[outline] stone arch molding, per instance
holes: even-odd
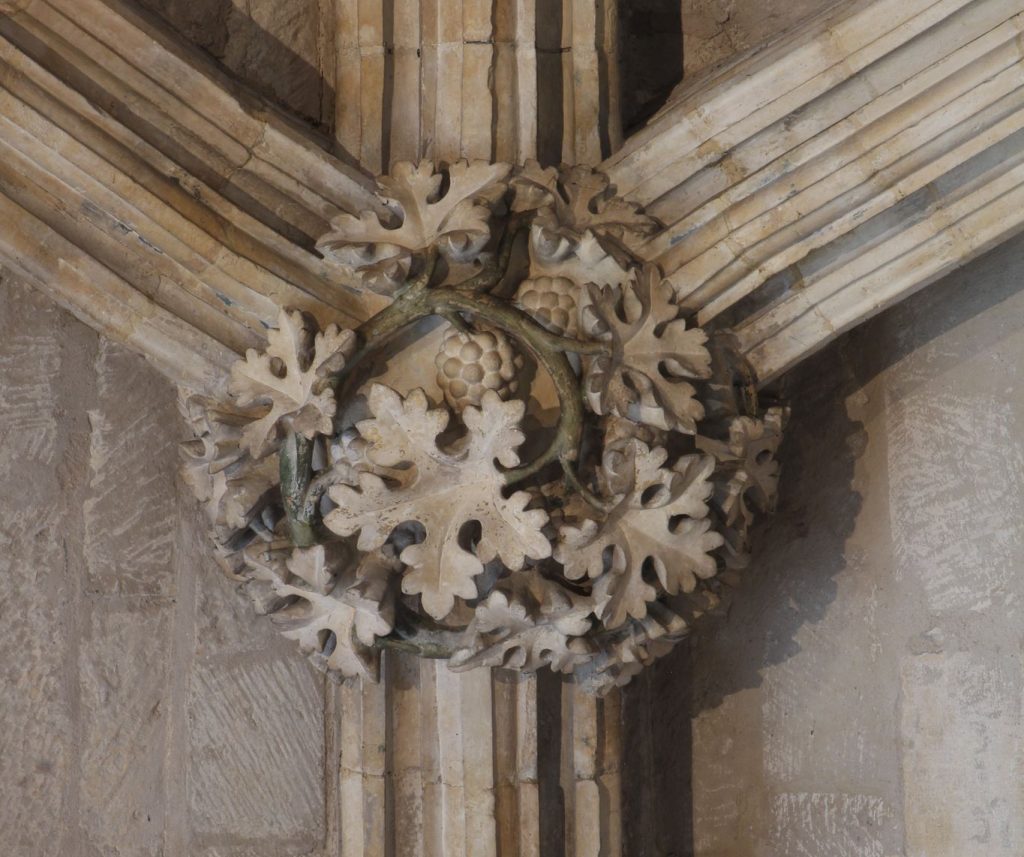
[[[296,126],[125,0],[10,0],[0,5],[0,60],[7,66],[0,126],[0,255],[5,271],[49,296],[104,335],[137,351],[191,395],[183,404],[198,438],[188,445],[188,473],[207,507],[224,562],[258,602],[326,668],[350,653],[349,669],[372,677],[380,645],[452,656],[458,647],[509,664],[565,646],[587,686],[606,689],[660,653],[732,580],[742,560],[743,532],[775,474],[769,465],[784,415],[747,395],[747,362],[762,384],[778,377],[844,331],[1024,229],[1024,12],[1016,0],[855,0],[831,5],[779,38],[681,85],[658,115],[625,139],[616,126],[615,3],[409,3],[391,38],[381,16],[338,27],[336,141],[353,160],[334,157],[321,139]],[[382,683],[347,681],[337,690],[343,726],[337,818],[343,855],[422,849],[422,829],[452,834],[444,853],[503,853],[506,841],[534,854],[543,829],[536,729],[544,704],[559,711],[566,854],[614,853],[622,847],[621,719],[615,691],[600,700],[566,681],[559,701],[542,700],[531,676],[452,674],[430,660],[388,656]],[[366,318],[397,302],[437,256],[423,294],[502,269],[501,235],[512,232],[521,173],[488,165],[475,188],[426,168],[391,168],[430,189],[421,208],[394,210],[401,197],[369,177],[394,163],[423,157],[522,163],[534,158],[598,165],[620,196],[660,226],[597,230],[576,218],[625,211],[604,189],[574,208],[571,173],[534,184],[541,197],[509,258],[506,284],[535,283],[520,299],[500,284],[453,292],[494,299],[551,348],[551,335],[590,341],[597,354],[569,353],[584,428],[567,476],[557,460],[535,479],[501,487],[502,506],[521,490],[552,554],[508,571],[503,542],[481,551],[484,530],[471,524],[453,549],[495,604],[454,593],[453,618],[436,621],[402,585],[416,572],[401,561],[406,548],[425,543],[425,522],[404,529],[373,568],[358,539],[319,529],[336,491],[361,492],[360,478],[403,496],[469,465],[469,422],[527,403],[497,445],[505,460],[474,462],[489,480],[534,462],[552,438],[557,392],[532,349],[500,325],[485,332],[465,306],[451,314],[456,333],[492,336],[473,358],[453,334],[450,379],[479,392],[479,404],[452,405],[434,379],[434,359],[408,361],[403,333],[362,359]],[[594,596],[597,583],[620,584],[626,549],[646,551],[650,543],[620,536],[630,518],[586,501],[565,502],[573,477],[600,502],[624,494],[643,444],[642,462],[664,475],[639,497],[651,519],[672,502],[680,459],[714,457],[704,517],[693,508],[677,517],[725,540],[705,550],[718,574],[693,580],[693,592],[669,595],[654,561],[639,564],[644,619],[629,616],[615,635],[593,609],[576,624],[554,621],[552,611]],[[604,424],[621,421],[597,379],[625,377],[601,348],[654,319],[653,339],[704,333],[708,364],[658,364],[658,375],[631,375],[616,409],[647,418],[682,399],[695,426],[681,432],[636,420],[638,436],[615,436]],[[334,383],[378,365],[389,363],[376,399],[416,414],[418,461],[381,460],[373,436],[388,414],[369,400],[372,387]],[[563,530],[583,540],[614,518],[618,525],[596,578],[559,576]],[[347,464],[350,482],[325,485],[306,546],[302,516],[314,479]],[[644,379],[693,387],[693,394],[644,398]],[[241,397],[227,391],[235,363],[256,372],[277,396],[235,376]],[[541,126],[538,93],[553,80],[546,105],[561,114],[556,134]],[[447,329],[423,332],[421,349],[439,351]],[[555,28],[539,17],[559,5],[565,14]],[[281,462],[306,463],[281,482]],[[263,455],[246,445],[265,427]],[[631,358],[647,333],[622,343]],[[330,12],[376,6],[338,1]],[[329,231],[337,245],[311,252]],[[444,433],[423,440],[448,415]]]
[[[607,176],[589,167],[522,167],[461,160],[449,165],[401,162],[378,181],[383,209],[336,216],[317,248],[353,282],[388,299],[386,307],[354,329],[325,326],[298,310],[283,308],[265,349],[252,349],[232,367],[228,398],[187,397],[182,406],[198,438],[186,445],[186,476],[206,510],[221,563],[315,664],[338,677],[379,678],[380,650],[390,647],[448,660],[453,670],[498,666],[526,672],[549,666],[600,693],[622,684],[680,640],[747,563],[747,535],[755,513],[771,511],[778,481],[777,453],[786,412],[758,401],[756,380],[727,329],[703,330],[686,314],[658,266],[639,257],[636,250],[660,225],[638,206],[615,196]],[[400,371],[381,381],[382,355],[401,362],[402,333],[432,317],[442,321],[433,389],[403,386]]]
[[[668,468],[683,455],[715,455],[695,444],[700,436],[725,444],[726,431],[712,432],[716,366],[771,381],[847,329],[1024,229],[1024,116],[1021,69],[1024,13],[1013,0],[862,0],[834,5],[762,49],[736,57],[712,75],[683,84],[657,116],[629,138],[592,122],[616,97],[614,62],[611,16],[597,27],[598,6],[611,15],[615,4],[577,4],[563,34],[560,158],[597,165],[608,139],[611,152],[598,168],[641,219],[612,224],[627,209],[601,189],[582,206],[571,203],[572,171],[550,185],[497,165],[467,167],[461,178],[415,167],[395,168],[383,187],[225,79],[201,54],[184,48],[122,0],[34,0],[0,5],[0,57],[9,72],[1,107],[0,256],[6,269],[68,308],[92,327],[144,354],[169,378],[220,403],[187,405],[202,438],[191,453],[210,460],[202,491],[225,505],[217,524],[272,532],[281,522],[247,517],[283,443],[281,420],[310,432],[318,469],[333,446],[318,438],[315,408],[285,413],[272,397],[241,405],[226,392],[232,365],[252,348],[272,365],[265,334],[290,328],[278,318],[281,306],[311,314],[327,335],[332,322],[357,357],[364,321],[437,260],[422,293],[434,295],[500,255],[500,233],[511,231],[520,184],[535,194],[528,262],[533,295],[494,294],[511,312],[542,315],[595,341],[599,352],[566,358],[580,385],[585,426],[573,475],[592,493],[602,487],[587,462],[604,457],[600,422],[663,411],[687,383],[704,412],[692,430],[646,424],[644,431],[665,433]],[[367,101],[343,99],[339,141],[369,170],[388,153],[406,158],[491,157],[521,163],[540,155],[536,3],[522,3],[510,20],[485,14],[463,21],[450,75],[425,76],[438,46],[428,26],[401,53],[422,58],[394,87],[373,87],[383,44],[341,45],[339,80],[356,71]],[[683,334],[702,327],[712,378],[665,360],[652,375],[595,371],[615,359],[599,349],[671,306],[684,319]],[[316,331],[296,321],[297,396],[309,395],[346,416],[348,398],[308,367],[305,343]],[[493,336],[501,391],[547,376],[515,361],[535,353],[500,327]],[[270,449],[261,458],[239,443],[247,421],[261,420],[260,408],[274,414]],[[529,461],[538,413],[526,409],[516,454]],[[554,533],[565,510],[541,491],[534,501]],[[664,585],[652,560],[636,579],[655,593]],[[653,339],[678,332],[679,317],[658,316]],[[580,268],[590,263],[630,273],[599,277]],[[734,414],[767,424],[767,414],[744,406]],[[473,332],[474,315],[463,307],[451,315]],[[326,255],[310,251],[330,231]],[[597,229],[585,224],[597,214],[611,218]],[[413,390],[392,386],[405,407]],[[476,73],[485,58],[496,77]],[[713,488],[709,516],[722,506]],[[585,170],[577,183],[603,181]],[[660,438],[638,438],[651,452]],[[651,263],[667,278],[654,285]]]

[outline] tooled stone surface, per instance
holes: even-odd
[[[394,302],[356,330],[318,329],[309,317],[284,309],[263,353],[251,350],[232,372],[232,401],[182,400],[198,438],[186,446],[188,478],[207,511],[222,564],[318,665],[337,677],[377,677],[380,649],[391,646],[449,658],[452,668],[495,667],[565,671],[599,692],[625,682],[686,635],[695,618],[718,603],[719,570],[742,568],[754,510],[771,511],[778,479],[777,452],[785,414],[781,408],[759,409],[750,376],[726,331],[704,332],[681,314],[657,267],[640,261],[634,250],[657,225],[636,207],[616,198],[605,176],[585,168],[540,168],[460,162],[439,170],[427,163],[399,165],[379,186],[392,223],[371,214],[338,217],[318,245],[330,260]],[[400,334],[430,316],[447,322],[437,358],[438,389],[398,389],[380,381],[378,355],[402,340]]]

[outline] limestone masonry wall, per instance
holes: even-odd
[[[324,843],[324,682],[266,621],[260,621],[211,561],[190,492],[177,482],[178,442],[182,435],[174,388],[137,356],[102,339],[34,292],[5,278],[0,285],[0,575],[5,587],[0,614],[0,852],[11,857],[185,856],[194,857],[277,857],[310,853]]]
[[[781,392],[792,406],[779,515],[760,532],[758,556],[726,615],[637,681],[625,695],[627,857],[1017,857],[1024,852],[1024,621],[1024,395],[1019,384],[1024,357],[1024,240],[1018,238],[843,338],[784,379]],[[0,271],[0,579],[6,588],[0,600],[0,855],[14,857],[282,857],[337,854],[339,693],[237,593],[212,562],[192,498],[176,476],[182,432],[174,388],[140,357],[104,340],[35,292]],[[335,0],[140,0],[255,86],[330,133],[336,101],[331,91]],[[621,0],[626,124],[648,114],[678,79],[679,45],[687,74],[695,73],[830,4],[827,0],[685,0],[683,4]],[[556,770],[541,791],[550,800]]]
[[[696,854],[702,857],[1014,857],[1024,852],[1024,694],[1022,602],[1024,578],[1024,391],[1020,384],[1024,355],[1024,240],[1014,240],[855,331],[795,371],[784,387],[794,412],[782,453],[783,475],[779,513],[761,534],[757,556],[727,618],[707,629],[690,652],[673,653],[629,689],[626,702],[632,752],[633,802],[624,809],[644,855]]]
[[[757,560],[726,618],[639,680],[626,694],[626,840],[630,855],[877,857],[1016,857],[1024,848],[1024,752],[1021,605],[1024,592],[1024,398],[1018,383],[1024,359],[1024,239],[1008,244],[846,337],[789,378],[785,393],[795,410],[786,447],[781,513],[762,534]],[[0,572],[6,591],[0,603],[0,842],[11,857],[186,857],[274,857],[324,853],[336,820],[336,755],[324,753],[340,733],[333,690],[232,588],[209,559],[191,501],[176,480],[178,422],[174,390],[140,358],[108,343],[30,290],[4,278],[0,291]]]

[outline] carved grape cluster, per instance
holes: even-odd
[[[372,290],[391,295],[393,304],[355,331],[324,328],[300,313],[282,311],[264,352],[250,351],[231,374],[232,403],[185,402],[198,439],[187,446],[189,478],[208,510],[222,562],[314,660],[334,675],[376,677],[380,649],[392,644],[450,658],[452,669],[486,666],[530,670],[549,665],[600,691],[624,682],[668,650],[719,597],[720,571],[742,568],[754,512],[771,510],[778,481],[777,453],[785,413],[779,408],[760,411],[745,366],[728,333],[708,334],[685,318],[656,266],[640,262],[634,251],[656,225],[633,205],[615,197],[605,177],[590,170],[459,163],[443,174],[426,164],[399,166],[381,186],[398,222],[384,223],[371,213],[339,216],[319,246],[329,259]],[[399,391],[373,380],[375,343],[429,315],[448,321],[436,354],[437,389]],[[542,378],[556,394],[544,402]]]
[[[579,284],[567,277],[540,276],[534,279],[527,279],[520,285],[516,296],[519,306],[544,327],[556,333],[572,337],[578,336],[578,304]]]
[[[506,335],[499,330],[488,329],[473,331],[450,328],[445,334],[441,347],[435,359],[437,370],[437,382],[449,406],[460,412],[467,406],[479,407],[486,391],[492,391],[504,400],[517,393],[523,360]]]

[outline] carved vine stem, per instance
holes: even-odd
[[[331,674],[377,679],[382,647],[449,659],[453,670],[496,666],[528,671],[547,665],[598,691],[623,683],[668,650],[724,593],[716,573],[746,565],[750,523],[774,504],[784,409],[759,407],[754,379],[731,335],[704,331],[682,316],[681,294],[635,251],[659,224],[613,191],[608,178],[583,167],[548,168],[460,162],[443,166],[400,163],[379,184],[394,218],[340,213],[316,245],[329,258],[359,276],[362,287],[391,297],[392,304],[355,330],[319,326],[299,311],[283,309],[263,351],[251,350],[232,367],[229,408],[208,400],[188,403],[200,443],[191,445],[188,474],[215,527],[222,563],[250,585],[259,604],[281,614],[283,632]],[[433,404],[419,388],[406,394],[369,377],[429,317],[449,323],[433,361],[445,405]],[[353,428],[361,443],[416,468],[416,479],[388,480],[386,470],[355,474],[352,463],[326,461],[362,390],[370,416]],[[550,379],[561,408],[557,420],[527,454],[521,367],[526,353]],[[461,413],[467,437],[459,456],[445,454],[436,435],[453,413]],[[328,544],[358,536],[358,551]],[[266,472],[276,452],[279,473]]]
[[[316,543],[313,516],[305,513],[306,499],[313,472],[313,442],[289,429],[283,441],[280,453],[280,471],[282,500],[291,537],[297,546],[310,547]]]
[[[381,349],[400,332],[427,317],[459,318],[464,313],[494,325],[516,338],[528,349],[549,374],[560,400],[560,413],[554,436],[545,451],[527,465],[505,472],[506,482],[511,485],[532,477],[554,462],[559,462],[570,478],[576,479],[570,464],[577,458],[583,426],[583,405],[577,376],[565,352],[587,355],[607,353],[609,347],[603,342],[586,342],[552,333],[516,307],[485,292],[464,290],[469,280],[450,286],[428,287],[436,266],[436,254],[432,253],[427,259],[422,273],[403,290],[393,303],[357,328],[359,346],[342,371],[333,380],[340,402],[347,381],[367,357]],[[309,547],[316,543],[316,508],[327,485],[314,480],[312,466],[312,442],[288,430],[280,455],[282,498],[292,538],[299,547]],[[502,253],[502,263],[507,266],[507,254]]]

